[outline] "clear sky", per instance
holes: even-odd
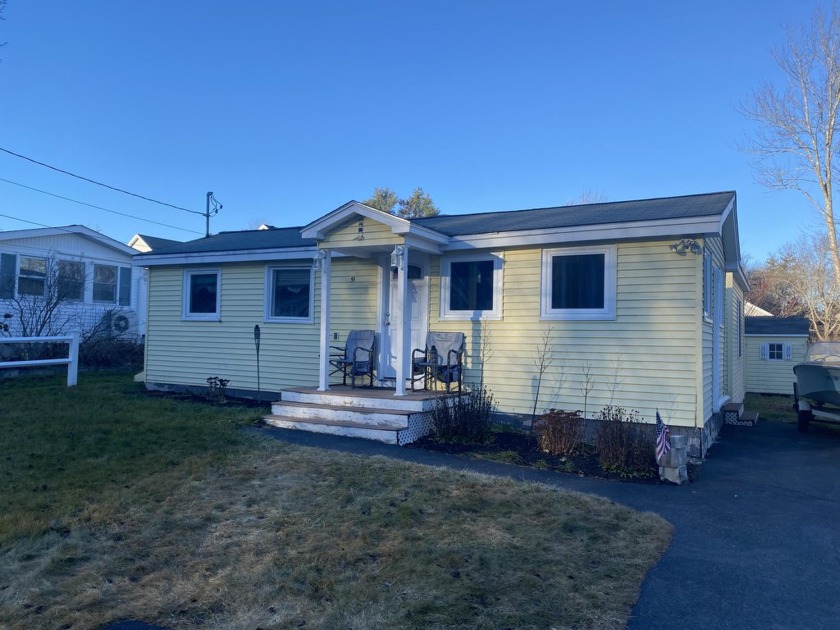
[[[794,192],[771,192],[756,183],[748,158],[735,148],[751,127],[735,107],[763,80],[779,80],[770,49],[782,42],[785,26],[806,19],[818,4],[812,0],[588,1],[511,0],[373,1],[169,0],[9,0],[0,34],[0,147],[101,182],[201,213],[208,190],[225,206],[211,224],[211,232],[252,228],[264,221],[279,226],[304,225],[352,199],[365,200],[376,186],[388,186],[405,196],[421,185],[444,213],[453,214],[564,205],[591,191],[613,201],[736,189],[743,252],[759,260],[818,222],[802,197]],[[125,243],[136,232],[183,240],[204,236],[202,216],[137,200],[63,175],[0,152],[0,214],[46,225],[85,224]],[[155,222],[142,221],[30,191],[30,187]],[[0,215],[0,230],[36,227]]]

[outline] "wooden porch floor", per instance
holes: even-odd
[[[283,388],[283,391],[294,392],[304,394],[330,395],[352,397],[364,400],[399,400],[422,401],[432,400],[444,396],[457,396],[457,391],[449,394],[444,390],[420,390],[413,392],[408,388],[404,396],[395,396],[395,388],[375,388],[358,387],[354,388],[349,385],[331,385],[328,391],[320,391],[315,387],[295,387]]]

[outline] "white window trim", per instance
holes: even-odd
[[[265,275],[264,306],[264,321],[268,323],[296,323],[301,324],[314,322],[315,269],[312,265],[299,264],[295,265],[272,265],[266,266]],[[309,316],[304,318],[302,317],[275,317],[271,315],[273,300],[273,272],[276,270],[308,270],[310,274],[309,309]]]
[[[81,297],[77,298],[63,297],[65,301],[78,304],[79,303],[84,303],[87,289],[87,284],[86,280],[87,274],[87,266],[84,261],[63,258],[57,260],[56,277],[57,282],[61,282],[61,263],[67,263],[76,265],[80,265],[82,270],[81,285]]]
[[[221,321],[221,270],[217,268],[215,269],[190,269],[184,270],[182,289],[182,320],[187,321]],[[194,275],[206,275],[209,274],[216,274],[216,313],[189,313],[189,300],[191,285],[191,277]]]
[[[445,256],[441,260],[441,283],[440,306],[440,319],[458,321],[481,320],[501,320],[503,316],[503,254],[498,252],[475,255]],[[453,262],[478,262],[482,261],[493,261],[493,310],[474,310],[468,311],[453,310],[449,309],[450,294],[451,266]]]
[[[17,254],[17,272],[15,286],[15,294],[19,297],[42,297],[46,294],[47,279],[50,274],[50,261],[48,257],[28,254]],[[46,275],[42,278],[36,276],[22,275],[23,267],[22,262],[23,258],[43,260],[45,264]],[[20,291],[20,282],[21,278],[32,280],[41,280],[43,283],[43,288],[40,294],[24,293]]]
[[[559,320],[576,321],[599,320],[616,320],[616,305],[617,249],[615,245],[594,247],[579,247],[544,249],[542,253],[540,301],[540,319],[545,320]],[[559,255],[586,255],[589,254],[604,254],[604,308],[598,309],[552,309],[552,257]]]

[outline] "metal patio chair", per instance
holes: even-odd
[[[330,346],[336,352],[330,353],[330,364],[333,368],[330,374],[342,373],[342,384],[346,385],[348,375],[351,380],[351,386],[355,388],[356,378],[369,378],[369,387],[373,387],[373,372],[375,341],[375,332],[371,330],[353,330],[349,332],[344,346]]]
[[[432,388],[437,381],[445,384],[446,393],[450,392],[453,385],[457,383],[459,394],[462,388],[463,374],[463,357],[465,350],[465,334],[461,332],[437,332],[429,331],[424,349],[413,349],[412,354],[412,391],[416,391],[415,386],[416,382],[422,380],[424,390]]]

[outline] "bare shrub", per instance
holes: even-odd
[[[578,411],[570,412],[552,409],[541,415],[536,424],[539,446],[542,451],[557,455],[569,455],[579,451],[584,441],[585,433],[585,421]]]
[[[433,430],[436,438],[442,441],[471,442],[479,443],[486,442],[490,437],[493,413],[495,406],[491,392],[483,387],[473,388],[470,392],[453,399],[444,397],[437,399],[432,415]]]
[[[595,446],[599,463],[604,470],[616,472],[629,477],[649,475],[655,466],[654,450],[651,436],[639,426],[640,420],[638,412],[634,410],[628,411],[620,407],[606,406],[601,411],[597,419],[600,421],[595,435]]]

